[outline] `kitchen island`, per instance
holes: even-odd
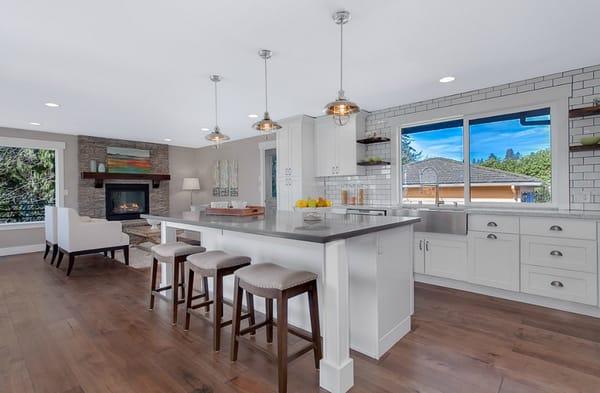
[[[175,240],[175,230],[180,229],[200,232],[202,245],[209,249],[220,249],[230,253],[249,256],[253,263],[273,262],[290,268],[312,271],[319,275],[319,294],[324,356],[320,364],[320,386],[331,392],[347,392],[353,385],[353,363],[350,357],[350,348],[369,356],[378,359],[410,330],[410,318],[413,311],[413,273],[412,260],[413,224],[420,220],[415,217],[387,217],[328,214],[323,221],[305,222],[301,213],[277,211],[254,217],[212,216],[197,212],[187,212],[177,216],[145,215],[141,217],[161,221],[161,239],[163,243]],[[291,299],[289,306],[289,323],[303,329],[310,330],[306,298],[302,295]],[[232,298],[233,279],[224,283],[224,297]],[[256,309],[264,312],[264,301],[257,299]],[[162,272],[169,274],[164,267]]]

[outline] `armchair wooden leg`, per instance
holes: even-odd
[[[56,243],[54,246],[53,244],[53,248],[51,260],[51,265],[53,265],[55,261],[56,257],[58,253],[58,246]]]
[[[125,265],[129,266],[129,245],[125,245],[127,246],[124,246],[123,251],[124,255]]]
[[[150,302],[149,309],[152,310],[154,306],[155,297],[154,292],[156,288],[156,286],[158,262],[156,258],[153,258],[151,271],[151,275],[150,296]]]
[[[57,264],[56,263],[56,268],[59,268],[61,263],[64,256],[64,252],[61,250],[59,250],[59,254]]]
[[[68,258],[69,256],[69,262],[66,274],[68,276],[70,276],[74,263],[75,257],[73,254],[69,253]]]
[[[47,259],[46,258],[50,250],[50,246],[47,242],[45,246],[45,250],[44,254],[43,259]]]
[[[104,258],[105,257],[109,256],[108,255],[108,252],[107,251],[103,251]]]

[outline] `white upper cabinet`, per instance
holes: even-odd
[[[355,140],[364,137],[365,123],[365,112],[360,112],[352,115],[348,123],[344,126],[340,126],[334,123],[330,116],[319,117],[315,121],[315,137],[314,141],[315,145],[314,149],[316,156],[316,176],[347,176],[359,174],[359,169],[357,163],[362,157],[364,146],[357,144]]]
[[[318,185],[315,180],[314,135],[314,119],[304,115],[299,115],[279,121],[282,128],[276,132],[277,168],[277,205],[279,210],[292,210],[295,200],[308,197],[316,197],[320,195]]]

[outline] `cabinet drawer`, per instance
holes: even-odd
[[[596,221],[573,219],[549,218],[544,218],[522,217],[520,221],[521,235],[532,235],[558,237],[566,238],[596,240]]]
[[[597,275],[595,274],[571,271],[560,269],[528,265],[522,265],[521,270],[521,292],[592,305],[597,305]]]
[[[503,233],[508,233],[519,234],[519,221],[518,217],[511,216],[470,214],[468,218],[468,224],[469,231],[482,231],[484,232],[489,231]]]
[[[588,240],[565,239],[557,238],[533,236],[521,236],[521,257],[522,263],[526,264],[551,267],[584,272],[597,273],[597,249],[596,241]]]

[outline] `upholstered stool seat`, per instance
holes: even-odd
[[[322,357],[320,331],[317,290],[317,275],[311,272],[294,270],[272,263],[265,263],[247,266],[236,271],[234,282],[234,307],[231,350],[230,357],[232,361],[237,361],[239,342],[244,342],[275,359],[278,364],[278,381],[279,393],[287,393],[287,363],[312,350],[314,354],[315,367],[319,369],[319,362]],[[310,335],[292,326],[288,326],[288,299],[304,293],[308,295],[311,329]],[[266,306],[266,320],[257,324],[251,322],[251,326],[240,329],[241,313],[241,304],[244,290],[249,294],[264,297]],[[270,344],[273,340],[273,325],[277,326],[277,353],[275,357],[268,349],[260,347],[255,340],[248,340],[243,336],[248,333],[254,333],[258,328],[266,327],[266,341]],[[310,342],[309,344],[292,354],[288,354],[287,347],[287,336],[288,332]],[[273,299],[277,300],[277,322],[273,320]]]
[[[262,263],[248,266],[236,271],[236,277],[242,281],[258,288],[268,289],[285,290],[308,282],[317,279],[317,274],[311,272],[295,270],[271,263]]]
[[[177,309],[178,305],[185,302],[185,279],[184,264],[188,255],[204,252],[206,249],[200,246],[187,244],[182,242],[172,242],[156,245],[151,248],[153,259],[151,275],[150,302],[150,308],[152,311],[154,304],[155,296],[164,297],[160,292],[167,290],[172,290],[172,296],[170,300],[172,303],[172,323],[177,324]],[[156,288],[156,281],[158,270],[158,262],[166,263],[172,265],[173,281],[172,285],[168,285],[160,288]],[[181,287],[181,301],[178,293]]]
[[[206,312],[210,312],[210,305],[214,303],[213,313],[211,322],[213,325],[213,347],[214,351],[220,351],[221,329],[231,324],[232,320],[223,321],[223,304],[234,306],[231,302],[223,298],[223,277],[233,274],[237,270],[246,266],[250,265],[251,257],[232,255],[220,250],[212,250],[207,252],[190,255],[187,258],[189,266],[186,311],[186,316],[185,329],[189,330],[191,315],[202,317],[205,316],[195,311],[199,308],[205,307]],[[204,293],[194,296],[193,291],[194,277],[196,273],[202,277]],[[253,300],[252,296],[248,294],[247,299],[248,313],[241,318],[248,318],[251,324],[255,323]],[[208,277],[213,277],[213,299],[209,299],[208,286]],[[204,300],[193,305],[193,301],[201,298]]]

